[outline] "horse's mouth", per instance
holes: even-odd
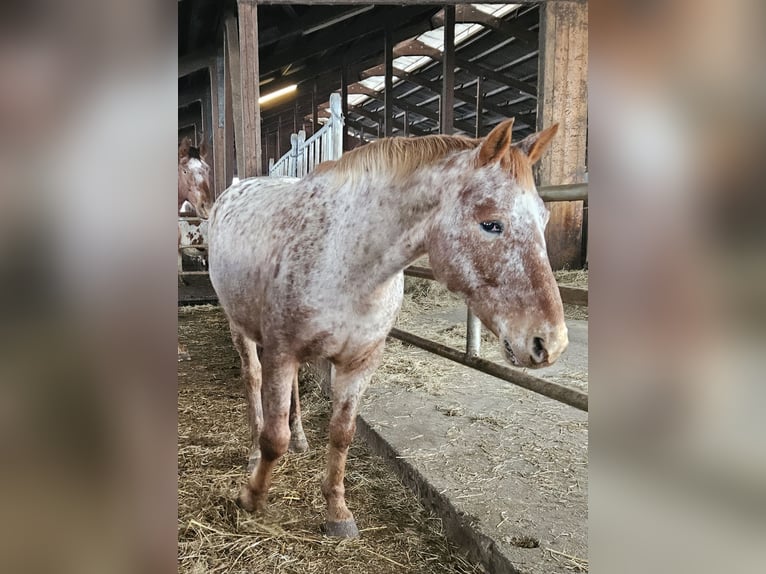
[[[519,367],[521,366],[521,364],[516,357],[512,349],[510,344],[507,339],[503,339],[503,346],[505,358],[513,365]]]

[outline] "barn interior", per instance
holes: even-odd
[[[578,398],[566,404],[474,368],[481,361],[499,366],[503,361],[496,339],[478,323],[472,334],[471,317],[462,299],[435,282],[426,257],[405,270],[405,297],[395,330],[411,339],[389,337],[383,361],[366,393],[349,459],[346,489],[363,536],[340,542],[322,535],[320,526],[324,503],[319,484],[327,441],[328,401],[321,389],[331,375],[314,366],[301,376],[301,403],[310,452],[283,456],[272,489],[273,509],[265,518],[247,514],[233,504],[247,460],[247,423],[239,373],[239,359],[230,342],[227,324],[204,271],[188,272],[189,283],[179,290],[179,342],[188,350],[189,360],[179,362],[179,572],[311,572],[516,573],[587,572],[588,309],[587,233],[587,6],[584,0],[524,1],[511,4],[346,3],[299,4],[242,0],[178,0],[178,133],[207,146],[213,192],[219,196],[235,178],[269,175],[270,163],[290,153],[294,133],[312,135],[330,120],[330,96],[339,93],[344,121],[343,150],[350,150],[380,138],[448,134],[483,137],[502,121],[513,117],[515,141],[558,122],[560,133],[536,170],[537,185],[551,212],[546,238],[570,333],[570,351],[539,383]],[[461,364],[438,357],[438,347],[469,356],[472,336],[478,358]],[[429,339],[430,351],[412,343],[412,334]]]
[[[572,32],[572,17],[554,6],[564,3],[462,4],[449,6],[427,3],[399,5],[257,3],[239,0],[178,0],[179,138],[188,134],[198,144],[203,138],[212,152],[210,161],[214,194],[220,194],[235,177],[267,174],[269,161],[289,152],[291,134],[303,130],[309,137],[327,120],[330,93],[340,93],[345,121],[344,149],[350,149],[381,137],[451,133],[482,137],[504,119],[515,118],[514,133],[519,139],[556,121],[562,123],[558,142],[540,168],[538,185],[580,184],[586,181],[587,107],[586,103],[587,35]],[[549,255],[555,268],[581,268],[586,262],[587,206],[582,202],[558,202],[550,205],[552,214],[548,232]],[[248,137],[256,139],[248,150]]]

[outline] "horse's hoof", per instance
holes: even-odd
[[[291,437],[289,444],[288,451],[296,453],[301,453],[305,452],[309,450],[309,445],[304,435],[300,437]]]
[[[340,521],[327,521],[324,526],[325,534],[330,537],[347,538],[355,538],[359,536],[359,532],[353,518]]]
[[[236,500],[236,504],[242,509],[251,513],[260,512],[264,510],[266,505],[264,499],[256,496],[248,486],[243,486]]]

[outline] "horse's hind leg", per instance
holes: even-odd
[[[273,468],[280,457],[287,451],[290,439],[289,419],[292,383],[298,369],[298,364],[294,359],[285,357],[275,357],[264,349],[263,362],[263,386],[262,393],[263,415],[263,426],[259,440],[260,451],[261,455],[254,470],[241,490],[237,502],[244,509],[250,512],[263,509],[265,506]]]
[[[248,407],[248,417],[251,439],[251,448],[248,463],[248,473],[254,469],[260,456],[259,440],[263,424],[263,417],[261,395],[261,365],[258,357],[256,343],[242,334],[235,327],[231,325],[232,339],[241,359],[241,372],[244,384],[244,389]]]
[[[330,440],[328,452],[327,471],[322,483],[322,492],[328,504],[325,532],[330,536],[353,538],[359,534],[353,515],[346,506],[344,481],[346,459],[355,431],[358,404],[382,353],[383,347],[382,342],[379,347],[369,354],[362,365],[357,365],[350,369],[341,364],[336,364],[336,374],[332,388],[332,414],[330,422],[329,435]]]
[[[292,452],[306,452],[309,447],[302,425],[300,402],[299,398],[298,377],[298,372],[296,371],[293,382],[291,400],[289,422],[291,434],[289,449]]]

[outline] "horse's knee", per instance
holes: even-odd
[[[276,460],[286,453],[288,449],[291,435],[288,424],[280,424],[278,425],[268,425],[261,431],[259,442],[262,459],[263,458],[268,461]]]
[[[354,437],[356,425],[355,409],[351,403],[347,402],[342,404],[331,419],[330,423],[329,434],[330,446],[341,450],[349,447]]]

